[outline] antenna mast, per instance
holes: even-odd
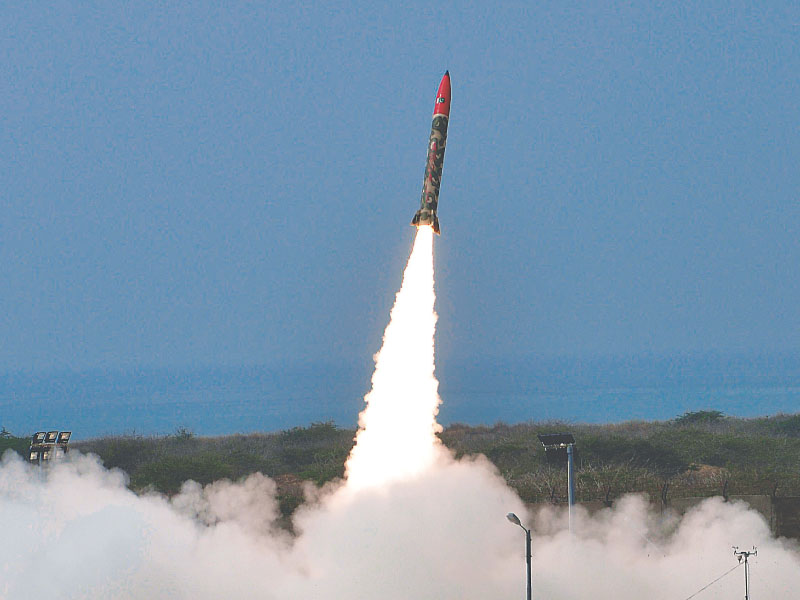
[[[734,546],[733,549],[734,554],[738,559],[740,563],[744,562],[745,584],[745,600],[750,600],[749,591],[749,565],[748,560],[750,556],[757,556],[757,550],[754,545],[751,551],[739,551],[738,547]]]

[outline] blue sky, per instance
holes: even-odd
[[[793,3],[770,2],[765,6],[706,1],[637,7],[626,3],[324,3],[153,3],[4,4],[0,14],[0,370],[33,370],[367,360],[377,349],[414,235],[409,223],[418,205],[434,95],[444,69],[452,75],[453,103],[440,200],[441,239],[437,239],[438,349],[441,360],[538,356],[659,355],[703,353],[792,353],[800,349],[800,240],[798,90],[800,9]]]

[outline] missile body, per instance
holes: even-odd
[[[420,209],[415,214],[411,224],[418,227],[422,225],[430,225],[438,235],[440,231],[437,213],[438,202],[449,117],[451,94],[450,76],[448,70],[441,80],[438,91],[433,115],[432,128],[428,148],[425,175],[422,192]]]

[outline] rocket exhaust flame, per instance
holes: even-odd
[[[432,465],[440,448],[440,440],[434,435],[442,429],[436,421],[439,406],[438,383],[434,375],[434,338],[437,316],[434,310],[433,231],[431,227],[418,227],[414,246],[383,339],[383,346],[375,356],[375,369],[372,379],[372,389],[365,397],[366,407],[360,416],[356,442],[346,464],[347,487],[355,490],[413,477],[423,472]]]

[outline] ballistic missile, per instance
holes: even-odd
[[[431,225],[435,233],[440,234],[437,212],[438,202],[450,109],[451,90],[449,70],[444,75],[440,83],[437,94],[427,155],[425,175],[422,192],[420,208],[413,217],[411,224],[418,227],[422,225]]]

